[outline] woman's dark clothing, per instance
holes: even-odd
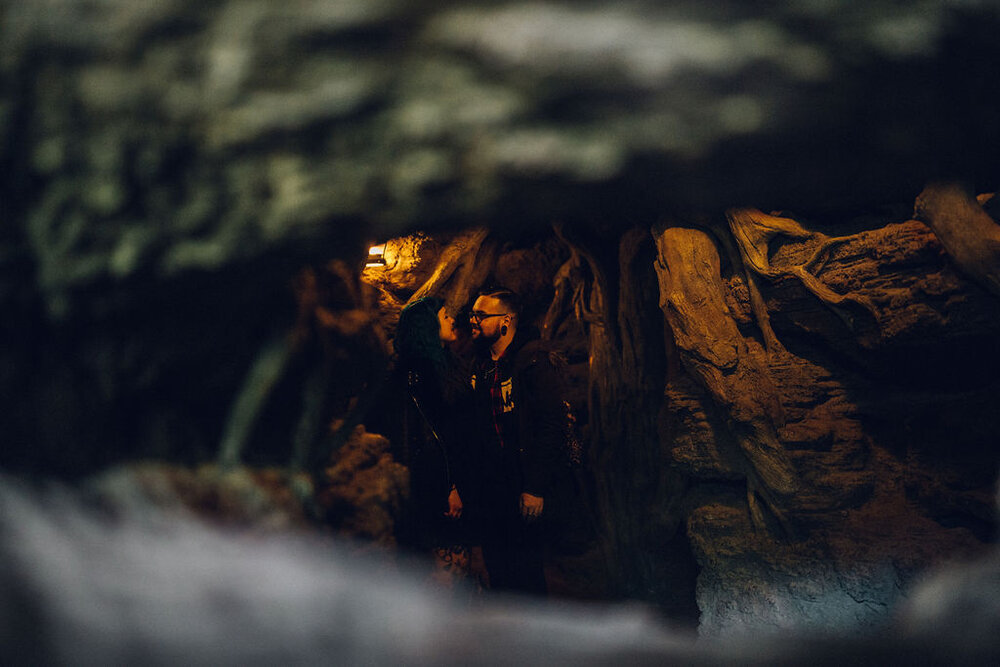
[[[408,542],[419,549],[464,542],[460,522],[447,517],[449,492],[454,484],[466,508],[473,491],[469,478],[469,421],[471,414],[471,392],[466,376],[450,353],[441,365],[430,360],[402,361],[398,371],[399,380],[405,387],[403,414],[404,457],[410,469],[411,483],[411,510]]]

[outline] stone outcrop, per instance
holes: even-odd
[[[660,280],[660,303],[687,373],[708,390],[711,398],[726,417],[731,439],[739,445],[738,451],[721,457],[736,462],[736,467],[748,481],[748,499],[754,518],[763,529],[764,519],[756,497],[759,492],[769,499],[772,494],[792,495],[798,490],[797,475],[777,437],[777,428],[783,424],[785,417],[775,383],[766,367],[766,356],[763,349],[743,336],[728,311],[723,294],[719,256],[709,236],[703,232],[673,227],[666,230],[657,238],[658,256],[656,267]],[[780,516],[780,511],[771,500],[771,510]]]
[[[949,254],[965,274],[995,295],[1000,297],[1000,227],[982,208],[979,201],[975,200],[956,184],[937,184],[924,190],[919,197],[915,206],[916,216],[930,226]]]
[[[359,538],[384,547],[396,545],[397,525],[403,517],[403,509],[409,493],[409,474],[407,469],[392,459],[389,440],[381,436],[367,433],[360,425],[344,445],[334,454],[334,459],[318,483],[316,503],[326,515],[325,519],[337,528],[344,537]]]
[[[948,256],[931,230],[915,220],[892,223],[829,241],[784,218],[773,226],[800,231],[776,248],[762,248],[769,270],[737,271],[724,280],[712,238],[702,231],[670,227],[658,237],[664,312],[670,322],[687,374],[669,379],[666,394],[672,444],[668,459],[692,478],[705,481],[691,491],[687,528],[700,565],[698,597],[706,635],[807,625],[814,628],[877,625],[926,567],[943,560],[973,556],[994,533],[993,487],[998,462],[982,423],[997,392],[995,342],[1000,334],[1000,301],[962,276],[963,267]],[[797,533],[793,539],[777,539],[781,531],[762,530],[751,492],[757,487],[755,446],[762,457],[777,447],[795,481],[795,493],[780,496],[779,511]],[[741,440],[737,432],[742,412],[727,405],[726,395],[753,402],[769,397],[782,407],[783,421],[774,426],[775,441]],[[738,367],[754,363],[769,379],[767,391]],[[699,276],[685,292],[677,286],[684,271]],[[819,290],[802,279],[801,267],[811,265]],[[701,350],[709,344],[730,352],[727,358]],[[768,278],[758,287],[745,284],[759,276]],[[841,313],[847,301],[865,306]],[[690,335],[692,327],[704,321],[701,335]],[[750,295],[759,293],[757,309]]]

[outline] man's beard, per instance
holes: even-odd
[[[477,336],[475,328],[473,331],[473,343],[478,349],[485,350],[490,348],[501,336],[497,333],[491,336],[487,334],[482,330],[478,330],[478,334]]]

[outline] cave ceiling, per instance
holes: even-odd
[[[296,249],[325,241],[332,252],[361,227],[378,239],[406,230],[479,224],[522,229],[562,221],[628,226],[671,215],[698,215],[746,205],[837,219],[887,205],[908,204],[931,178],[963,179],[982,192],[992,188],[1000,139],[996,80],[989,63],[997,62],[997,11],[987,2],[715,2],[543,3],[263,2],[236,0],[196,7],[180,0],[153,3],[1,2],[6,217],[31,214],[30,242],[51,247],[45,236],[62,234],[98,255],[68,267],[38,247],[44,281],[55,284],[93,275],[125,276],[151,259],[166,274],[208,268],[283,244]],[[53,211],[77,207],[81,222],[53,231]],[[86,224],[100,218],[103,232]]]

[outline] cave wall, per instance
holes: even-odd
[[[801,625],[813,628],[877,625],[927,566],[946,560],[969,557],[995,538],[994,486],[997,463],[988,424],[996,392],[998,300],[966,275],[948,258],[930,228],[914,219],[894,222],[843,237],[830,247],[824,261],[808,266],[812,276],[835,293],[837,304],[819,297],[793,269],[805,264],[827,240],[786,220],[757,214],[753,223],[733,213],[730,222],[773,226],[763,250],[772,276],[763,281],[736,256],[723,272],[719,257],[734,240],[713,241],[707,230],[669,228],[662,236],[661,261],[682,273],[685,262],[701,284],[664,296],[668,320],[715,332],[706,339],[689,330],[678,341],[686,374],[668,378],[663,426],[671,462],[697,481],[690,491],[687,528],[702,568],[698,593],[704,634],[770,630]],[[717,302],[703,301],[687,316],[673,311],[714,281]],[[763,309],[755,311],[750,294],[757,289]]]
[[[995,537],[994,488],[998,464],[992,433],[1000,301],[951,258],[930,228],[916,219],[853,221],[860,231],[833,238],[810,230],[791,218],[733,209],[727,221],[698,225],[665,224],[615,237],[554,229],[554,236],[527,248],[508,242],[497,250],[495,266],[478,277],[487,286],[516,278],[531,302],[552,301],[540,323],[577,362],[581,390],[572,397],[587,414],[587,463],[614,594],[647,600],[670,614],[695,576],[701,633],[711,636],[800,628],[818,630],[879,627],[927,569],[949,561],[977,556]],[[445,251],[463,240],[435,243],[420,235],[425,251],[418,257],[413,237],[391,241],[407,258],[390,257],[387,266],[366,269],[366,278],[400,303],[423,291],[411,278],[422,273],[444,295],[470,292],[458,267],[493,243],[489,235],[462,255]],[[697,571],[676,555],[678,540],[695,555]]]

